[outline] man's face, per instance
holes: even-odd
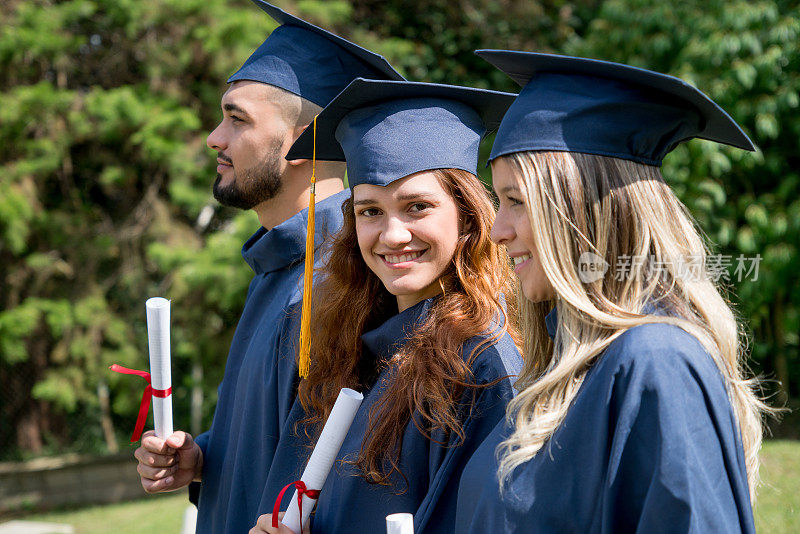
[[[281,177],[287,164],[283,157],[288,149],[287,142],[291,128],[286,122],[285,115],[271,94],[277,89],[262,83],[247,81],[237,81],[230,86],[221,99],[223,118],[219,125],[208,136],[207,145],[217,152],[217,175],[213,188],[214,197],[223,205],[244,209],[250,209],[276,196],[281,191]]]

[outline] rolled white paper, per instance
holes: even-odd
[[[164,390],[171,387],[170,325],[170,302],[166,299],[159,297],[147,299],[146,305],[151,382],[153,389]],[[172,410],[172,396],[170,395],[164,398],[152,397],[155,431],[158,438],[165,439],[173,433]]]
[[[340,392],[301,477],[307,488],[311,490],[317,490],[321,489],[331,469],[363,398],[362,394],[348,388],[343,388]],[[316,503],[315,499],[303,494],[303,516],[301,521],[297,500],[297,491],[295,490],[286,512],[281,522],[297,534],[302,533],[302,526],[305,525]]]
[[[387,534],[414,534],[413,514],[409,513],[394,513],[386,516],[386,530]]]

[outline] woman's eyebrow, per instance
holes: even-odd
[[[417,193],[413,193],[401,194],[394,198],[398,201],[407,201],[424,199],[428,200],[433,198],[437,195],[429,192],[419,192]],[[361,199],[353,202],[353,206],[358,206],[370,204],[378,204],[380,201],[373,199]]]
[[[410,193],[398,195],[396,199],[401,201],[405,201],[423,199],[429,199],[435,197],[436,195],[432,193],[426,192],[418,192],[414,193]]]
[[[506,194],[516,192],[520,192],[520,190],[518,186],[513,185],[509,185],[501,189],[498,193]]]

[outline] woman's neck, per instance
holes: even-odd
[[[400,313],[422,301],[442,293],[442,287],[437,279],[437,281],[426,289],[412,295],[398,295],[396,296],[398,308],[398,312]]]

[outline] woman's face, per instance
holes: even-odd
[[[390,293],[396,296],[400,311],[442,291],[438,280],[450,263],[455,252],[460,232],[459,214],[455,201],[432,172],[420,172],[395,181],[385,187],[367,184],[355,185],[353,195],[357,237],[362,256],[370,270],[376,274]]]
[[[514,263],[514,271],[520,279],[523,294],[529,301],[538,302],[552,299],[555,293],[543,270],[536,251],[532,227],[523,195],[519,188],[513,167],[505,162],[502,157],[492,161],[493,188],[499,199],[499,208],[490,236],[495,243],[505,246]]]

